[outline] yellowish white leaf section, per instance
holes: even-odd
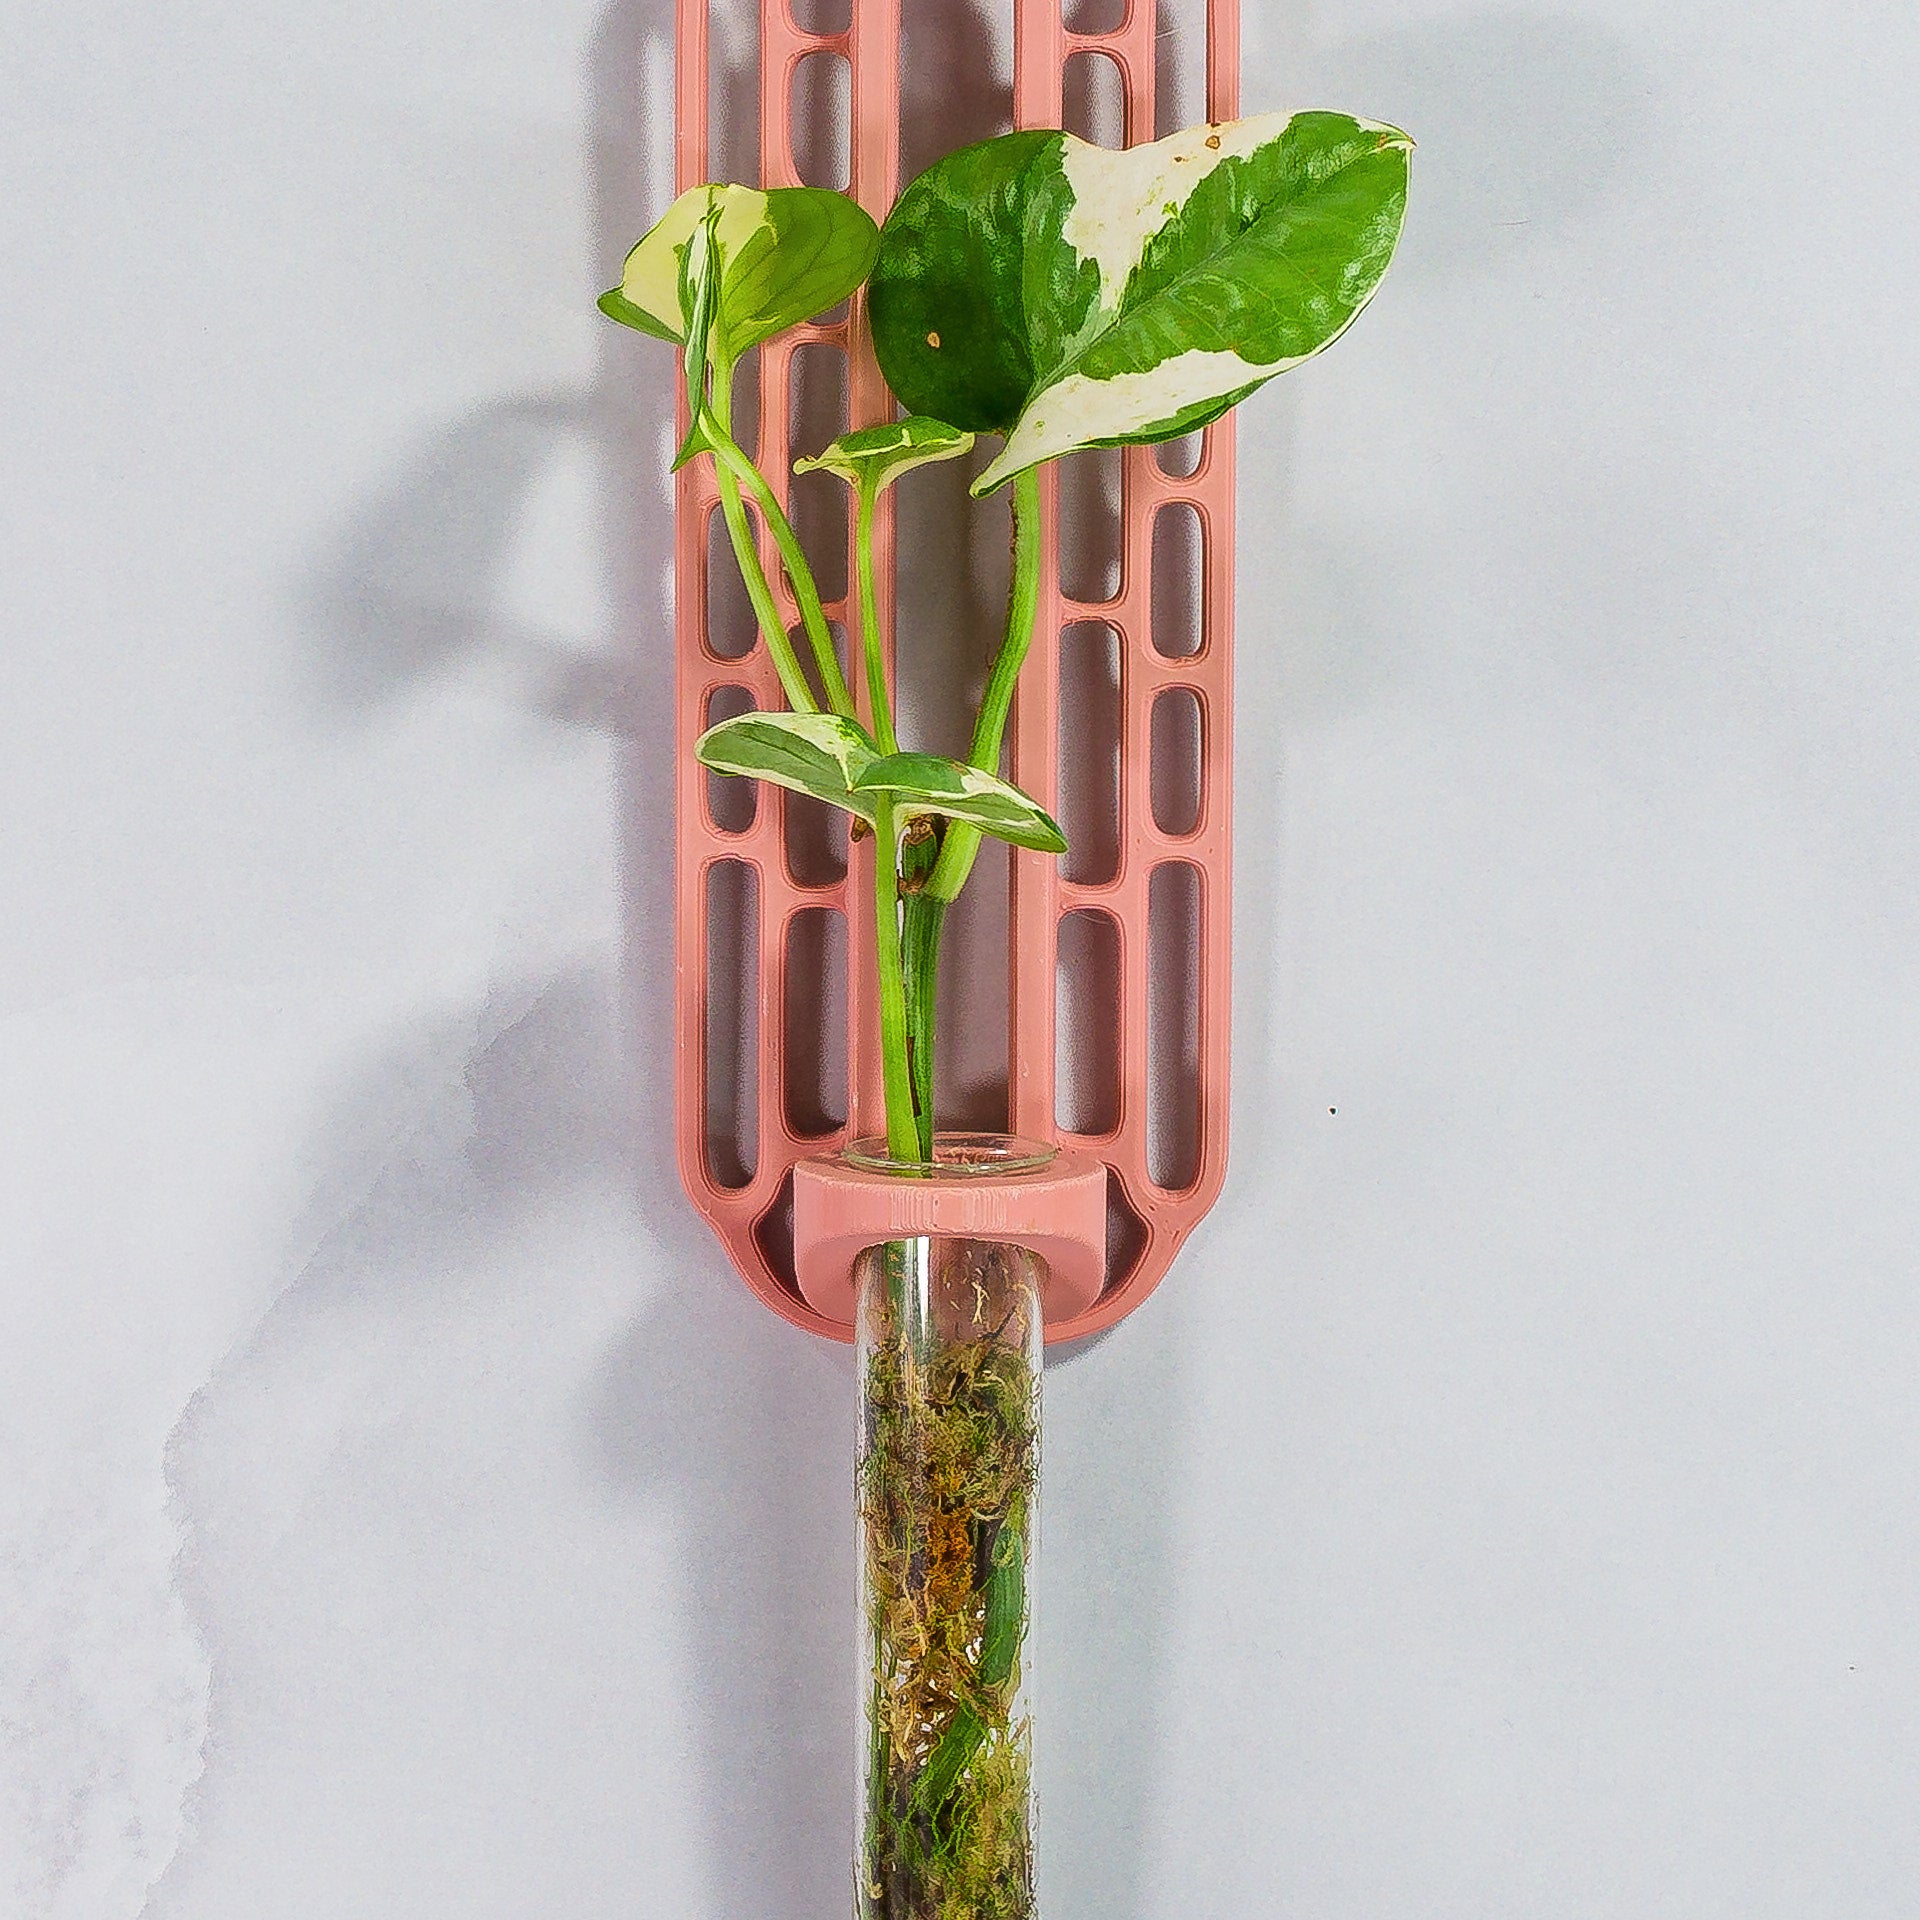
[[[755,232],[773,227],[767,197],[757,190],[730,184],[696,186],[681,195],[626,257],[620,291],[624,297],[679,336],[683,326],[680,305],[680,252],[717,199],[721,209],[717,237],[723,260],[738,257]]]
[[[975,435],[926,416],[915,415],[901,421],[881,423],[840,436],[818,456],[794,461],[796,475],[821,470],[832,472],[857,487],[864,481],[877,492],[915,468],[961,457],[974,446]]]
[[[1187,129],[1156,142],[1118,151],[1094,146],[1069,135],[1064,139],[1060,165],[1074,200],[1061,228],[1061,238],[1084,261],[1096,263],[1100,276],[1100,309],[1117,309],[1127,282],[1150,240],[1174,218],[1197,187],[1218,166],[1231,159],[1246,158],[1283,134],[1295,115],[1283,112]]]
[[[1310,356],[1298,356],[1258,365],[1232,352],[1195,349],[1175,356],[1149,370],[1096,379],[1070,373],[1042,393],[1040,404],[1023,417],[997,457],[974,484],[981,495],[1023,469],[1083,446],[1127,439],[1145,429],[1172,419],[1193,405],[1262,381]]]

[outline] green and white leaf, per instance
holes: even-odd
[[[1023,848],[1056,854],[1065,851],[1067,841],[1051,817],[1019,788],[989,772],[940,756],[916,752],[902,752],[874,760],[853,781],[857,794],[883,796],[896,808],[908,813],[931,813],[966,822],[984,833]]]
[[[837,474],[857,490],[868,489],[875,496],[912,469],[964,456],[975,445],[976,435],[929,416],[916,414],[899,421],[858,429],[838,437],[818,457],[802,458],[793,464],[797,475],[822,470]]]
[[[876,347],[887,381],[905,404],[975,429],[1007,432],[1007,445],[974,485],[983,494],[1024,469],[1083,447],[1161,441],[1208,423],[1265,381],[1319,352],[1349,326],[1377,289],[1401,232],[1412,140],[1399,129],[1341,114],[1310,111],[1200,127],[1120,152],[1092,146],[1060,131],[1006,135],[941,160],[907,189],[887,221],[869,296]]]
[[[701,735],[694,748],[699,762],[715,771],[758,778],[809,795],[873,824],[877,809],[873,798],[854,790],[858,779],[879,757],[868,733],[853,720],[831,713],[749,713],[721,722]]]
[[[711,214],[720,275],[711,338],[717,356],[730,362],[756,344],[837,305],[866,280],[878,253],[878,231],[869,215],[845,195],[816,188],[777,188],[765,192],[730,184],[698,186],[683,194],[627,255],[620,286],[603,295],[598,304],[611,318],[678,345],[686,341],[691,317],[682,262],[690,240]]]

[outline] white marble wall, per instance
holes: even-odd
[[[33,1920],[799,1920],[843,1911],[850,1807],[849,1365],[753,1306],[680,1199],[670,1160],[661,363],[590,308],[663,184],[666,0],[494,6],[12,0],[4,10],[0,643],[0,1912]],[[1900,1920],[1918,1879],[1915,1677],[1916,728],[1912,194],[1901,140],[1920,37],[1908,8],[1809,0],[1246,1],[1249,106],[1336,103],[1404,123],[1422,140],[1404,259],[1362,329],[1245,411],[1236,1167],[1227,1197],[1158,1299],[1050,1378],[1045,1875],[1051,1920],[1243,1913],[1318,1919]]]

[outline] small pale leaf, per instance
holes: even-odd
[[[830,713],[749,713],[720,723],[704,732],[694,746],[698,761],[715,771],[758,778],[809,795],[873,824],[876,808],[874,798],[853,791],[858,777],[878,757],[870,737],[855,721]]]
[[[855,430],[836,439],[819,456],[797,460],[793,469],[799,474],[820,470],[835,473],[857,489],[866,486],[876,495],[911,469],[964,456],[974,446],[976,435],[925,415],[912,415],[905,419]]]
[[[818,188],[777,188],[764,192],[728,183],[696,187],[683,194],[627,256],[620,285],[597,303],[611,318],[677,344],[685,341],[686,317],[681,301],[682,256],[693,233],[711,213],[718,213],[714,237],[721,268],[713,331],[715,351],[731,361],[756,344],[838,304],[867,279],[878,249],[878,232],[868,214],[845,195]]]

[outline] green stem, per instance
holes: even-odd
[[[755,463],[733,439],[731,430],[733,362],[715,357],[711,392],[701,425],[713,451],[725,509],[731,484],[735,510],[739,505],[738,487],[742,482],[753,495],[776,544],[792,586],[831,711],[854,718],[853,705],[834,650],[814,576],[782,505]],[[789,657],[792,649],[776,611],[772,616]],[[809,698],[805,706],[794,703],[799,711],[818,711],[818,703]],[[766,585],[755,554],[754,570]],[[728,516],[730,534],[734,528],[733,515]]]
[[[795,532],[771,487],[752,460],[729,437],[723,436],[715,448],[717,459],[733,470],[752,492],[773,537],[794,590],[795,597],[831,710],[849,718],[855,717],[852,701],[835,651],[814,577]]]
[[[933,864],[935,843],[908,841],[899,862],[903,877],[914,884],[904,893],[901,911],[905,1038],[911,1104],[919,1158],[930,1163],[933,1156],[932,1090],[934,1025],[933,989],[937,966],[930,967],[917,957],[928,915],[918,892]],[[899,751],[880,633],[873,547],[873,533],[877,488],[864,476],[856,485],[855,559],[861,648],[866,672],[871,729],[883,755]],[[938,933],[936,914],[933,933],[937,945]]]
[[[807,682],[778,612],[777,605],[760,563],[757,546],[741,500],[739,489],[731,474],[723,466],[717,475],[723,513],[737,562],[769,654],[791,709],[801,713],[819,712],[819,704]]]
[[[932,1159],[934,1126],[934,1065],[939,957],[946,906],[925,892],[925,879],[936,863],[938,842],[930,841],[918,846],[909,843],[903,861],[906,877],[921,883],[904,894],[902,913],[903,958],[912,1093],[923,1158]]]
[[[1033,467],[1018,475],[1013,483],[1014,555],[1008,622],[1001,649],[994,662],[976,722],[970,758],[973,765],[989,772],[998,772],[1003,738],[1019,673],[1031,645],[1039,601],[1041,527],[1039,470]],[[946,830],[940,858],[924,890],[939,902],[949,903],[957,897],[971,871],[981,837],[978,829],[955,821]]]
[[[907,894],[903,915],[905,988],[915,1104],[925,1155],[931,1157],[938,970],[946,911],[969,878],[981,837],[977,829],[949,820],[930,868],[907,868],[921,883]],[[1040,578],[1040,497],[1037,473],[1031,470],[1016,478],[1014,497],[1014,565],[1006,633],[991,672],[977,721],[971,754],[972,764],[997,772],[1005,728],[1018,675],[1029,650],[1038,606]]]
[[[876,493],[872,481],[862,478],[856,489],[856,570],[861,642],[865,664],[873,734],[883,756],[899,752],[881,645],[872,543]]]
[[[742,502],[739,486],[730,465],[716,454],[716,474],[722,510],[737,563],[769,655],[791,708],[798,713],[819,712],[819,707],[796,656],[760,560],[759,551]],[[731,367],[723,365],[717,368],[713,391],[705,411],[703,428],[717,449],[723,444],[744,458],[730,436],[731,394]]]
[[[896,815],[890,803],[881,802],[874,825],[876,951],[879,977],[881,1046],[889,1154],[896,1160],[912,1161],[920,1157],[908,1063],[908,1029],[900,943]]]

